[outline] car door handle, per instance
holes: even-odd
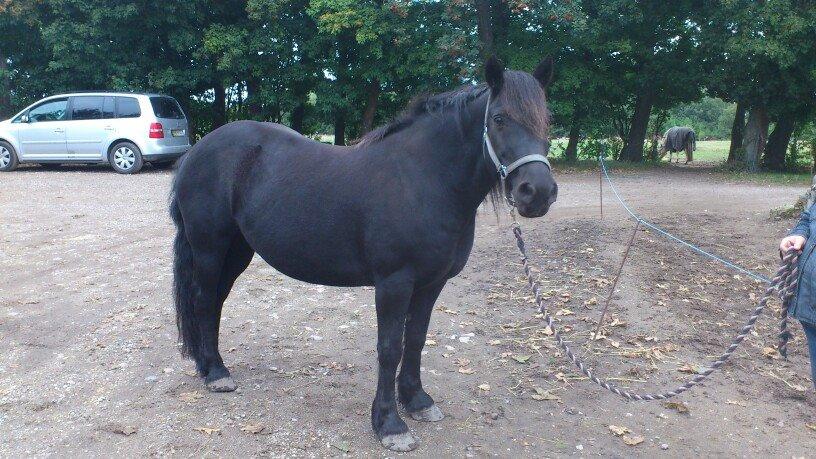
[[[53,130],[55,131],[53,132],[58,133],[63,133],[65,132],[63,128],[57,128]]]
[[[105,126],[104,129],[105,130],[109,131],[113,131],[115,129],[111,126]]]

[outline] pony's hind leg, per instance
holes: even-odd
[[[405,342],[402,362],[398,379],[398,393],[400,402],[408,414],[415,420],[429,422],[434,422],[442,420],[444,416],[442,412],[434,402],[433,398],[424,391],[420,375],[421,353],[426,341],[428,327],[433,307],[446,282],[442,282],[414,291],[405,326]]]
[[[237,278],[247,267],[251,261],[254,252],[240,233],[236,233],[224,259],[218,281],[217,294],[213,312],[207,315],[215,320],[208,320],[201,321],[202,348],[206,350],[204,364],[206,368],[202,373],[205,377],[205,382],[209,390],[216,392],[227,392],[235,390],[237,387],[229,371],[224,364],[219,351],[219,338],[221,315],[224,302],[228,296]]]
[[[236,385],[224,363],[219,351],[218,337],[223,304],[235,280],[250,262],[253,252],[237,229],[219,231],[211,226],[203,232],[189,231],[190,238],[191,266],[194,283],[194,292],[189,307],[191,314],[187,314],[185,327],[190,329],[195,342],[185,344],[192,350],[191,355],[195,361],[199,374],[204,377],[208,389],[214,392],[228,392],[236,389]]]

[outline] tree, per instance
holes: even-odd
[[[745,159],[750,170],[757,171],[761,164],[772,170],[781,170],[793,126],[798,122],[812,117],[816,95],[813,90],[816,85],[816,45],[812,39],[816,26],[816,9],[810,1],[784,0],[769,2],[757,2],[749,0],[717,1],[708,20],[704,23],[702,44],[707,65],[712,75],[708,85],[711,92],[725,99],[737,102],[750,113],[744,134]],[[775,120],[779,129],[772,132],[773,142],[767,149],[769,124]],[[732,148],[738,148],[739,122],[736,118]],[[738,160],[738,149],[731,156]]]

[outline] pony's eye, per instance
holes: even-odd
[[[494,123],[498,125],[500,125],[504,124],[504,119],[502,115],[495,115],[493,118]]]

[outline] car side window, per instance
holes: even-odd
[[[67,99],[59,99],[55,100],[52,100],[39,105],[29,110],[28,114],[29,122],[33,123],[38,122],[61,121],[66,119],[67,111]]]
[[[114,97],[106,96],[103,103],[102,116],[105,119],[110,119],[115,118],[115,101]]]
[[[137,118],[141,116],[141,112],[139,104],[137,98],[127,97],[116,97],[117,113],[117,118]]]
[[[103,108],[104,96],[79,96],[72,98],[71,120],[89,120],[102,119],[103,115]]]

